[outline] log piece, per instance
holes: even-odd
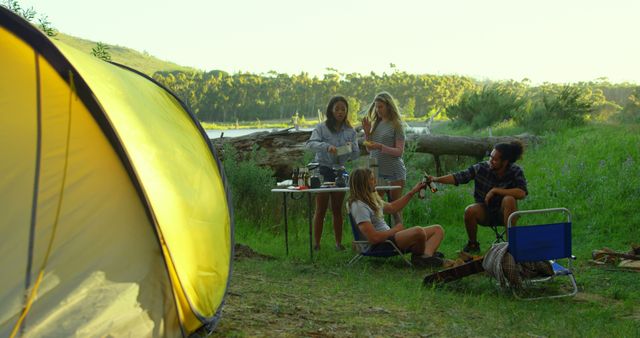
[[[282,179],[290,176],[293,165],[300,162],[304,155],[305,149],[305,143],[311,135],[311,131],[296,131],[289,129],[273,132],[259,132],[235,138],[215,138],[210,140],[217,149],[221,149],[223,144],[229,144],[235,148],[240,160],[246,158],[254,148],[258,151],[264,149],[266,156],[257,159],[259,165],[271,167],[274,171],[277,178]],[[416,142],[416,152],[429,153],[437,157],[441,155],[458,155],[474,157],[479,160],[488,155],[495,144],[503,142],[509,142],[517,139],[526,144],[538,143],[539,137],[525,134],[514,136],[492,137],[478,137],[456,136],[424,134],[407,134],[407,143]],[[364,134],[360,131],[358,138],[362,156],[368,153],[362,144],[364,140]],[[436,168],[438,173],[440,168]]]

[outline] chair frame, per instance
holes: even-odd
[[[496,238],[493,243],[498,243],[507,241],[504,238],[507,231],[507,227],[506,226],[498,225],[486,225],[479,223],[478,224],[479,226],[491,228],[492,229],[494,233]],[[500,231],[497,227],[501,227],[504,228]]]
[[[552,280],[557,277],[565,276],[569,278],[573,289],[570,292],[547,296],[525,298],[521,296],[513,288],[512,291],[515,297],[522,300],[534,300],[550,298],[558,298],[572,296],[576,295],[578,290],[574,274],[571,269],[571,261],[577,259],[571,252],[571,231],[572,219],[571,212],[566,208],[550,208],[548,209],[543,209],[516,211],[509,216],[507,224],[507,230],[509,246],[509,251],[514,257],[514,261],[519,262],[518,252],[514,254],[511,250],[519,245],[516,229],[530,227],[545,227],[554,230],[564,226],[565,234],[568,232],[568,238],[562,238],[565,242],[564,250],[559,250],[563,253],[558,253],[556,249],[556,254],[528,253],[528,260],[549,260],[552,265],[554,271],[554,275],[543,278],[525,280],[525,285],[531,285],[535,283],[543,282]],[[517,226],[512,225],[512,221],[517,217],[521,215],[532,214],[541,214],[544,213],[564,213],[568,219],[565,223],[547,224],[523,226]],[[564,259],[567,258],[567,269],[555,261],[558,259]],[[555,243],[542,243],[540,245],[552,245]],[[551,255],[555,257],[549,257]]]
[[[400,256],[404,261],[408,265],[413,268],[413,264],[404,256],[405,254],[396,244],[389,240],[382,242],[376,245],[388,244],[391,248],[389,250],[371,251],[374,247],[366,240],[362,240],[360,232],[350,212],[348,212],[349,220],[354,238],[352,242],[358,252],[354,257],[350,259],[347,265],[350,266],[358,262],[364,257],[384,257],[384,258],[396,256]],[[360,248],[364,245],[370,245],[370,249],[364,251]]]

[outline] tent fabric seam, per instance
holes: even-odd
[[[33,261],[33,255],[35,236],[35,229],[37,213],[37,206],[40,175],[41,155],[42,133],[42,117],[41,94],[41,82],[39,62],[39,54],[34,50],[34,60],[36,83],[36,138],[36,154],[34,176],[34,184],[32,202],[32,208],[29,235],[27,266],[25,280],[25,294],[23,306],[25,305],[28,300],[28,296],[27,291],[31,284],[31,277]],[[24,326],[24,321],[20,329],[22,334]]]

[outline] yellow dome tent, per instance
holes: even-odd
[[[128,68],[100,60],[47,37],[29,23],[0,6],[0,252],[0,337],[128,337],[187,336],[201,329],[212,329],[219,319],[230,276],[233,246],[232,208],[223,170],[203,129],[175,95],[148,77]]]

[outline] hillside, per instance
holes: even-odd
[[[164,61],[145,52],[140,52],[133,49],[116,45],[105,44],[109,47],[109,51],[113,61],[130,67],[151,76],[157,71],[172,71],[176,70],[183,71],[193,71],[197,69],[181,66],[175,63],[168,61]],[[59,40],[71,46],[88,53],[95,47],[97,42],[76,37],[62,33],[58,33],[54,39]]]

